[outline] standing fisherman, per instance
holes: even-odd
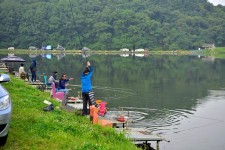
[[[30,64],[30,69],[32,76],[31,80],[32,82],[36,82],[36,62],[37,61],[33,60],[31,66]]]
[[[83,110],[82,115],[89,115],[87,108],[87,102],[89,102],[89,106],[90,105],[94,104],[92,103],[90,97],[90,92],[92,95],[91,97],[94,98],[94,97],[92,97],[93,96],[92,88],[91,78],[93,74],[94,70],[89,61],[87,61],[87,64],[85,69],[80,79],[81,79],[82,94],[83,100]]]

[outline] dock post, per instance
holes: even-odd
[[[157,140],[156,145],[156,150],[159,150],[159,142],[161,142]]]
[[[93,124],[97,124],[98,122],[98,109],[93,105],[91,105],[90,108],[90,120]]]

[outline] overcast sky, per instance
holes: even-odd
[[[215,5],[221,4],[221,5],[225,6],[225,0],[207,0],[210,2],[214,4]]]

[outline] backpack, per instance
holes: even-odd
[[[26,79],[26,73],[22,72],[20,75],[20,78],[24,80]]]
[[[54,109],[54,108],[53,104],[51,104],[42,109],[45,111],[53,111]]]

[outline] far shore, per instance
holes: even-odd
[[[85,51],[85,53],[98,54],[138,54],[173,54],[192,54],[194,50],[153,50],[137,51],[139,52],[133,51],[129,51],[111,50],[92,50],[88,51]],[[80,50],[67,50],[63,51],[57,50],[34,50],[22,49],[10,50],[4,49],[0,49],[0,54],[14,53],[15,54],[38,54],[49,53],[56,54],[60,53],[71,54],[79,54],[83,52]],[[197,53],[201,52],[204,50],[200,51],[196,50]]]
[[[37,54],[35,55],[42,54],[71,54],[76,55],[87,54],[94,55],[92,54],[108,55],[112,55],[135,54],[144,54],[145,56],[152,55],[195,55],[199,55],[217,58],[225,58],[225,47],[217,47],[213,49],[189,50],[154,50],[136,51],[130,51],[112,50],[95,50],[85,51],[85,54],[83,51],[79,50],[67,50],[63,51],[57,50],[37,50],[19,49],[12,50],[4,49],[0,49],[0,54]]]

